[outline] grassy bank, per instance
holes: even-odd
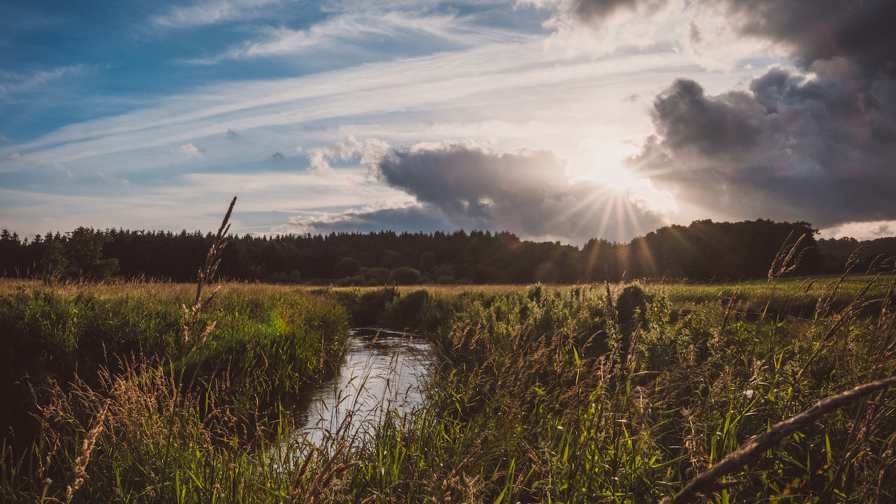
[[[74,501],[287,502],[650,502],[674,495],[696,476],[769,428],[844,390],[896,374],[896,319],[893,315],[893,277],[858,276],[715,285],[674,284],[437,288],[318,289],[228,284],[203,313],[199,332],[215,323],[205,343],[183,342],[183,306],[192,303],[190,287],[158,284],[40,286],[0,284],[0,320],[5,344],[17,348],[6,364],[16,370],[3,376],[4,393],[19,393],[15,420],[33,418],[31,435],[21,428],[7,438],[0,489],[3,500],[39,501],[48,477],[47,495],[64,502],[71,487]],[[709,493],[712,502],[885,502],[896,499],[896,396],[884,390],[862,400],[850,402],[762,450],[762,456],[740,465]],[[319,451],[294,438],[289,410],[305,385],[320,379],[338,360],[348,324],[414,329],[433,342],[437,361],[422,407],[406,417],[388,416],[373,436],[342,446],[339,432]]]
[[[380,324],[406,316],[407,325],[427,330],[436,346],[440,365],[429,386],[427,404],[413,415],[389,420],[354,456],[362,464],[349,474],[349,496],[356,501],[375,495],[382,502],[647,502],[669,497],[755,436],[815,405],[822,399],[896,373],[892,278],[857,276],[842,279],[789,280],[727,286],[585,286],[554,289],[536,286],[511,292],[474,291],[448,295],[424,291],[393,294],[383,291],[336,292],[351,310],[372,314],[371,305],[385,297],[393,300],[382,305]],[[747,464],[742,464],[711,492],[715,502],[886,502],[896,498],[896,424],[893,393],[879,392],[869,400],[851,403],[784,437]]]
[[[68,502],[71,492],[75,501],[215,501],[218,494],[226,494],[229,502],[265,499],[269,490],[289,496],[292,480],[270,464],[267,482],[255,451],[270,438],[257,433],[284,428],[278,422],[291,418],[283,412],[340,363],[348,328],[346,310],[334,303],[276,289],[229,286],[206,306],[185,336],[185,310],[194,303],[195,286],[160,285],[65,285],[52,288],[30,284],[9,290],[0,297],[0,326],[2,330],[2,394],[5,400],[4,426],[9,426],[4,441],[1,494],[3,501],[39,500],[41,495]]]

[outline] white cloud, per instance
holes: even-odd
[[[601,2],[584,2],[580,0],[518,0],[518,5],[532,5],[536,7],[555,9],[550,19],[544,23],[544,27],[554,32],[548,43],[562,46],[570,52],[582,52],[597,56],[611,53],[618,47],[629,45],[644,47],[656,42],[673,42],[684,17],[685,0],[660,0]],[[593,4],[595,8],[586,8]]]
[[[334,172],[328,161],[327,156],[326,149],[322,148],[316,148],[310,150],[308,154],[310,165],[310,170],[319,174],[328,174]]]
[[[828,238],[837,239],[849,237],[854,238],[861,241],[866,240],[871,240],[884,237],[896,236],[896,221],[871,221],[867,222],[852,222],[829,228],[821,229],[819,234],[821,238]]]
[[[125,178],[121,178],[110,175],[107,175],[99,171],[98,174],[105,182],[112,184],[126,186],[132,186],[129,180]]]
[[[1,99],[13,94],[31,92],[51,82],[67,76],[75,76],[83,74],[85,69],[84,65],[72,65],[70,66],[57,67],[50,70],[36,70],[29,72],[16,72],[0,70],[0,99]]]
[[[372,8],[354,10],[333,15],[307,29],[296,30],[283,26],[274,27],[268,26],[260,30],[260,39],[232,47],[226,51],[213,57],[192,59],[188,63],[208,65],[227,60],[236,60],[303,53],[314,50],[332,50],[337,44],[362,44],[364,40],[372,38],[384,38],[395,39],[408,35],[432,37],[453,44],[466,47],[496,42],[519,42],[529,38],[519,33],[497,28],[477,26],[473,16],[462,17],[450,14],[437,14],[415,11],[398,12]]]
[[[200,157],[205,153],[204,149],[200,149],[196,147],[191,143],[188,143],[179,147],[180,151],[185,154],[189,157],[196,158]]]
[[[617,0],[610,2],[599,0],[518,0],[518,5],[530,5],[554,10],[544,27],[554,32],[548,43],[566,48],[570,53],[581,52],[598,56],[613,52],[617,48],[629,45],[643,48],[651,44],[662,44],[678,47],[706,69],[728,71],[734,68],[738,62],[751,57],[781,57],[787,54],[787,47],[762,36],[750,36],[750,26],[755,23],[756,9],[746,8],[739,10],[731,9],[729,3],[722,1],[650,0]]]
[[[389,148],[388,143],[375,139],[366,139],[363,143],[356,140],[353,136],[349,135],[345,141],[334,144],[328,148],[316,148],[309,150],[308,155],[310,164],[309,169],[319,174],[328,174],[334,172],[329,161],[339,159],[345,161],[360,156],[360,164],[370,166],[376,163],[385,155]]]
[[[152,18],[152,22],[156,25],[171,28],[182,28],[206,25],[229,21],[251,19],[264,15],[265,9],[273,5],[280,5],[282,0],[209,0],[189,6],[176,6],[166,13]]]
[[[363,128],[403,129],[412,141],[424,140],[415,129],[420,121],[413,114],[439,114],[431,118],[450,117],[454,124],[479,124],[474,134],[490,136],[512,132],[517,124],[531,124],[534,118],[555,129],[553,141],[562,141],[574,131],[576,135],[632,136],[651,125],[641,105],[620,102],[637,89],[655,95],[653,81],[667,82],[678,75],[688,75],[687,58],[673,53],[650,54],[596,61],[564,59],[555,52],[543,51],[540,42],[525,44],[497,44],[465,51],[360,66],[355,68],[269,82],[255,81],[221,84],[166,99],[157,106],[121,115],[70,125],[23,145],[0,147],[2,153],[20,152],[41,164],[93,159],[118,153],[123,156],[140,156],[133,168],[166,165],[177,161],[155,150],[173,144],[177,147],[201,139],[220,138],[222,145],[215,145],[215,155],[226,152],[244,159],[259,159],[286,147],[282,145],[263,145],[253,154],[249,135],[256,134],[255,143],[267,138],[311,137],[312,133],[319,138],[343,137],[353,131],[304,132],[302,125],[333,119]],[[732,85],[743,76],[735,73],[713,77],[720,87]],[[241,142],[227,142],[227,129],[241,132]],[[508,126],[506,130],[488,131],[495,117]],[[429,126],[438,140],[446,138]],[[692,75],[699,73],[699,67],[691,66]],[[459,138],[467,135],[457,128]],[[714,81],[706,81],[710,90]]]

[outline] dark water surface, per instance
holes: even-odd
[[[423,398],[421,387],[428,375],[432,361],[432,350],[429,343],[413,334],[374,328],[353,329],[348,341],[345,361],[336,376],[318,386],[313,395],[302,434],[312,443],[321,446],[327,432],[333,433],[343,425],[347,417],[351,417],[347,425],[349,435],[370,432],[379,422],[386,409],[402,414],[408,412],[421,403]]]

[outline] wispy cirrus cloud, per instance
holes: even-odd
[[[212,65],[227,60],[240,60],[302,53],[314,50],[334,50],[334,46],[358,44],[366,40],[374,39],[379,43],[385,40],[407,43],[408,39],[424,37],[459,47],[468,47],[497,42],[520,42],[533,38],[529,35],[497,27],[489,27],[478,24],[475,15],[460,16],[454,13],[443,13],[417,9],[405,11],[387,11],[374,8],[355,9],[331,15],[324,20],[304,29],[295,29],[284,26],[266,26],[260,29],[258,39],[234,46],[223,52],[211,57],[186,60],[187,64]]]
[[[187,6],[176,6],[165,13],[155,16],[151,19],[152,23],[158,26],[170,28],[187,28],[214,24],[224,22],[238,20],[243,21],[266,15],[269,8],[281,5],[283,0],[210,0]]]
[[[588,60],[557,60],[557,53],[545,52],[538,41],[526,44],[495,44],[465,51],[365,65],[349,69],[274,81],[250,81],[219,84],[161,100],[157,105],[125,114],[70,125],[27,143],[0,148],[0,154],[21,153],[23,159],[38,163],[75,163],[115,155],[125,156],[119,161],[134,169],[178,162],[164,153],[200,139],[213,155],[267,158],[271,152],[295,148],[299,138],[345,139],[347,132],[325,130],[310,132],[301,128],[324,121],[395,132],[397,141],[420,141],[420,122],[437,137],[464,137],[464,124],[473,123],[475,136],[520,135],[527,142],[547,138],[576,143],[571,135],[619,135],[619,127],[593,121],[595,110],[606,120],[625,119],[643,108],[621,100],[639,87],[648,93],[654,86],[643,78],[645,72],[670,79],[679,73],[688,60],[666,53],[595,62]],[[429,110],[456,110],[448,130],[428,118]],[[726,83],[741,78],[736,74],[717,76]],[[529,126],[535,116],[544,122],[539,127]],[[650,126],[646,116],[635,132]],[[499,115],[506,117],[502,123],[487,121]],[[264,138],[252,136],[253,131],[265,130]],[[260,142],[258,152],[252,155],[249,149]],[[306,149],[317,147],[305,142]],[[393,117],[393,111],[404,111]]]
[[[17,72],[4,70],[0,70],[0,99],[4,99],[8,96],[20,93],[25,93],[39,90],[48,84],[65,77],[82,75],[85,71],[84,65],[71,65],[58,67],[47,70],[35,70],[28,72]]]

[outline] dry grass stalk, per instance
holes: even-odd
[[[803,254],[807,249],[803,249],[797,257],[796,253],[802,241],[806,238],[805,234],[799,237],[793,245],[787,245],[793,233],[791,232],[779,250],[774,259],[768,273],[768,281],[772,280],[794,271],[799,264]]]
[[[672,498],[666,497],[659,504],[682,504],[694,501],[704,495],[737,485],[739,481],[719,482],[720,478],[756,461],[761,457],[763,453],[776,445],[784,438],[797,431],[807,427],[824,415],[844,406],[862,397],[880,390],[896,385],[896,376],[862,385],[822,401],[800,414],[775,425],[768,431],[755,437],[693,480],[681,491]]]
[[[340,476],[352,468],[360,464],[358,461],[336,464],[336,462],[344,453],[349,445],[343,440],[339,444],[333,454],[329,458],[324,466],[311,483],[311,486],[308,492],[302,500],[303,504],[312,504],[316,502],[324,502],[328,499],[324,492],[330,485],[334,479]],[[311,451],[307,456],[298,472],[297,472],[292,484],[292,490],[290,498],[290,504],[298,503],[299,499],[301,482],[307,472],[309,463],[315,451]]]
[[[74,492],[78,490],[83,483],[86,476],[86,467],[88,463],[96,441],[104,426],[105,417],[109,407],[109,402],[107,401],[102,408],[96,420],[93,428],[89,431],[82,444],[80,455],[76,459],[74,465],[74,473],[75,479],[72,485],[68,486],[66,492],[66,503],[70,503],[73,496]]]
[[[833,337],[839,329],[845,326],[865,305],[861,303],[867,293],[876,282],[878,277],[874,275],[858,292],[854,298],[846,308],[841,312],[836,320],[828,329],[820,344],[809,357],[798,373],[794,381],[798,385],[800,384],[803,376],[808,369],[810,365],[823,349],[827,347],[831,342]]]
[[[610,288],[609,278],[608,275],[605,279],[605,283],[608,309],[610,313],[609,314],[611,319],[615,324],[619,323],[617,311],[612,299],[611,289]]]
[[[237,199],[236,195],[231,202],[213,243],[207,255],[205,263],[198,273],[196,295],[192,306],[189,310],[183,305],[184,315],[183,337],[185,342],[190,341],[190,333],[196,329],[203,306],[211,302],[216,295],[220,287],[215,289],[212,294],[207,300],[203,301],[202,296],[203,287],[212,281],[221,260],[221,255],[226,244],[224,240],[230,228],[228,221],[231,215]],[[193,351],[203,344],[211,331],[214,327],[214,323],[205,328],[196,340],[193,346]]]
[[[729,302],[720,327],[714,339],[713,350],[717,352],[719,349],[723,340],[724,331],[726,330],[740,289],[737,287]]]
[[[306,456],[302,464],[294,477],[291,487],[290,504],[295,504],[300,496],[301,484],[308,469],[310,463],[315,453],[315,449],[313,447]]]

